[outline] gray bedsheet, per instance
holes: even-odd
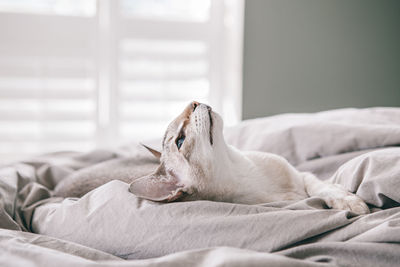
[[[140,173],[141,167],[155,165],[154,160],[136,145],[113,151],[97,150],[86,154],[69,152],[51,154],[0,167],[0,266],[159,266],[339,266],[397,266],[400,261],[400,147],[400,109],[392,108],[359,109],[338,110],[313,114],[290,114],[249,121],[226,131],[227,141],[239,148],[273,152],[284,156],[301,170],[313,172],[323,179],[330,179],[343,185],[363,198],[369,204],[372,214],[357,216],[351,212],[327,209],[323,199],[311,198],[295,202],[277,202],[260,205],[244,205],[206,201],[182,202],[163,204],[138,199],[128,191],[128,184],[122,181],[111,181],[79,198],[51,198],[51,190],[66,177],[101,179],[112,176],[118,180],[132,168],[132,173]]]

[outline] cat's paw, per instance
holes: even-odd
[[[366,214],[370,213],[369,209],[365,202],[359,197],[353,194],[350,193],[345,196],[341,197],[332,197],[325,199],[326,203],[330,208],[344,210],[348,210],[360,215],[362,214]]]

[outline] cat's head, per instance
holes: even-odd
[[[139,197],[156,201],[173,201],[182,197],[191,198],[201,198],[203,193],[208,190],[208,186],[213,178],[218,159],[224,151],[226,146],[223,137],[223,123],[222,118],[207,105],[196,102],[191,102],[183,111],[179,116],[170,123],[165,133],[162,143],[162,151],[160,152],[148,148],[154,155],[160,159],[160,164],[154,173],[135,180],[130,186],[130,191]]]

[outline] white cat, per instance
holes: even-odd
[[[130,185],[130,191],[137,196],[155,201],[194,200],[200,199],[249,204],[257,204],[275,201],[292,200],[300,200],[312,196],[316,196],[324,199],[327,205],[332,208],[346,210],[359,214],[369,214],[369,209],[362,199],[346,190],[339,185],[320,181],[312,173],[299,172],[283,158],[274,154],[259,152],[244,152],[226,144],[223,135],[223,119],[207,105],[196,102],[192,102],[168,127],[162,143],[162,153],[149,148],[152,153],[160,159],[160,165],[154,173],[135,180]]]

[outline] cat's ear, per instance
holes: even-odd
[[[141,143],[140,144],[144,147],[150,152],[158,159],[162,158],[161,157],[161,152],[158,151],[145,145]]]
[[[184,192],[183,193],[184,186],[179,183],[179,179],[173,173],[165,174],[160,174],[156,172],[133,181],[130,185],[129,191],[136,195],[136,196],[154,201],[166,202],[170,202],[175,200],[183,196]]]

